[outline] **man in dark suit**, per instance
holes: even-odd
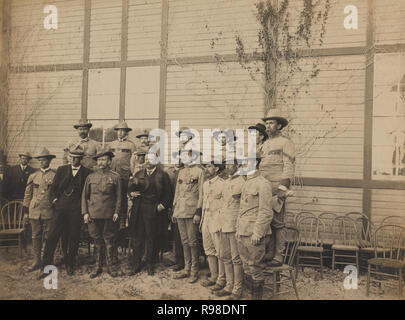
[[[133,198],[133,204],[129,224],[130,233],[133,240],[133,268],[131,275],[138,273],[141,269],[141,262],[145,248],[146,250],[146,257],[147,271],[149,275],[154,275],[154,256],[156,241],[158,236],[156,227],[159,215],[163,214],[167,215],[167,211],[172,205],[172,194],[169,175],[157,165],[157,157],[151,153],[148,153],[145,158],[145,169],[136,172],[129,182],[128,191]]]
[[[5,172],[4,181],[4,195],[9,201],[21,199],[24,199],[24,195],[27,182],[29,175],[35,172],[35,169],[28,165],[32,158],[31,154],[27,152],[19,154],[20,164],[11,167]]]
[[[84,155],[83,149],[80,147],[68,150],[71,158],[71,164],[61,166],[57,169],[50,193],[50,198],[56,209],[56,216],[55,227],[51,231],[45,244],[44,259],[44,265],[53,264],[54,252],[61,234],[66,238],[66,250],[64,260],[68,275],[72,275],[74,271],[74,264],[78,249],[82,221],[81,208],[81,199],[82,193],[87,176],[93,171],[81,165],[81,161]]]

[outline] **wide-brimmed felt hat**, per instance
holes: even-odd
[[[56,158],[56,156],[50,153],[48,149],[44,147],[41,152],[37,155],[32,158],[38,159],[41,158],[46,158],[51,159]]]
[[[177,135],[175,136],[181,137],[179,136],[183,133],[190,137],[194,137],[195,136],[188,127],[181,127],[183,128],[179,128],[181,129],[175,133]]]
[[[121,129],[125,130],[129,132],[130,131],[132,131],[132,128],[129,128],[127,123],[124,121],[122,122],[121,122],[113,128],[115,129],[113,130],[117,130],[116,131],[120,129]]]
[[[276,120],[280,123],[282,127],[281,129],[288,125],[288,120],[285,118],[280,109],[270,109],[267,113],[265,117],[261,119],[265,122],[267,120],[272,120],[272,119]]]
[[[97,154],[92,158],[95,160],[96,160],[101,157],[107,155],[112,159],[114,156],[114,154],[109,147],[106,147],[98,149]]]
[[[233,137],[234,142],[235,141],[237,140],[237,136],[235,134],[234,130],[230,129],[227,129],[223,130],[217,130],[213,132],[213,136],[217,141],[220,134],[224,134],[227,138],[228,142]]]
[[[91,123],[86,119],[80,119],[78,123],[73,126],[76,130],[77,129],[80,127],[85,127],[90,128],[92,127],[92,123]]]
[[[21,157],[22,156],[26,157],[30,159],[32,159],[32,155],[28,152],[22,152],[24,153],[20,153],[17,155]]]
[[[69,150],[69,156],[74,158],[77,157],[84,157],[84,149],[80,146],[74,147],[72,146]]]
[[[145,129],[143,129],[141,133],[136,136],[136,138],[147,137],[151,136],[149,137],[153,138],[153,136],[149,134],[149,130]]]
[[[248,129],[253,129],[258,131],[266,138],[264,139],[268,139],[268,133],[267,133],[265,125],[264,125],[261,123],[257,123],[257,124],[253,126],[249,126]]]

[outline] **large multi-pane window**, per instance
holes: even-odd
[[[376,54],[375,58],[374,81],[373,129],[373,178],[381,180],[405,180],[405,53],[390,53],[388,54]]]

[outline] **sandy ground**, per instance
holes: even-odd
[[[177,280],[173,279],[174,272],[164,265],[171,259],[171,253],[166,253],[162,263],[157,264],[155,276],[148,276],[145,271],[131,277],[127,276],[112,278],[106,273],[95,279],[90,279],[89,274],[93,268],[93,257],[88,257],[85,248],[80,248],[80,265],[74,276],[70,277],[66,273],[64,267],[59,267],[58,282],[58,290],[44,289],[43,280],[37,280],[38,272],[26,272],[31,262],[30,252],[19,259],[15,250],[0,251],[0,299],[48,299],[55,300],[64,299],[68,300],[75,299],[80,300],[97,299],[150,299],[157,300],[161,299],[170,300],[220,300],[199,284],[188,284],[186,280]],[[368,298],[366,294],[366,275],[360,275],[357,289],[348,290],[344,289],[344,278],[348,275],[339,270],[333,271],[327,268],[324,274],[324,279],[320,280],[319,272],[311,268],[306,268],[304,272],[300,272],[297,281],[298,289],[301,299],[309,300],[350,299],[399,299],[396,288],[385,286],[380,289],[376,286],[372,285],[372,293]],[[123,271],[127,270],[127,258],[120,252],[120,267]],[[277,299],[295,299],[294,293],[281,294]],[[267,287],[264,294],[264,299],[271,299],[271,290]],[[208,270],[203,268],[201,278],[205,278]]]

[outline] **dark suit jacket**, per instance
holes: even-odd
[[[157,212],[156,209],[158,204],[162,204],[166,210],[172,207],[172,201],[173,197],[170,179],[167,173],[158,166],[155,170],[152,181],[154,184],[156,191],[156,201],[152,204],[151,209],[154,212],[148,212],[147,215],[152,218],[156,216]],[[129,182],[128,189],[128,193],[135,191],[139,191],[141,194],[141,196],[134,199],[132,209],[131,218],[139,212],[139,206],[142,200],[142,196],[144,195],[144,191],[148,189],[149,185],[148,186],[149,180],[145,179],[146,174],[146,169],[137,172],[134,177]],[[166,214],[166,212],[161,212],[162,214]]]
[[[56,198],[61,198],[65,190],[69,185],[71,180],[73,177],[71,165],[65,165],[58,167],[52,185],[51,184],[50,197],[51,201]],[[80,190],[80,194],[78,202],[71,205],[76,205],[80,207],[81,205],[81,196],[87,176],[93,171],[83,166],[79,170],[76,175],[79,179]]]
[[[3,193],[5,197],[9,200],[24,199],[24,195],[27,182],[29,176],[37,170],[29,166],[23,171],[19,165],[15,165],[7,169],[4,174],[4,182],[3,189],[4,187]]]

